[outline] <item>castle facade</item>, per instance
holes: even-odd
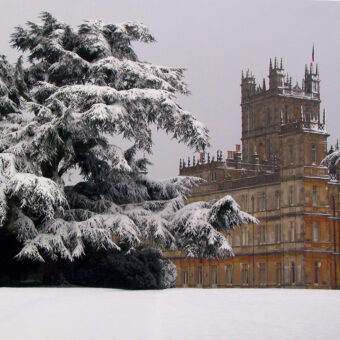
[[[326,114],[320,112],[320,79],[317,65],[312,64],[307,68],[301,86],[297,84],[293,86],[291,78],[285,74],[283,65],[276,60],[269,62],[269,84],[268,89],[264,80],[262,86],[256,84],[254,76],[250,72],[242,73],[241,88],[242,130],[242,145],[236,145],[235,151],[227,151],[225,159],[222,152],[218,150],[216,158],[202,153],[198,159],[180,160],[180,175],[202,177],[206,182],[193,190],[189,202],[217,199],[229,194],[240,204],[241,208],[259,219],[259,225],[247,225],[236,228],[228,238],[235,253],[234,257],[213,260],[203,259],[187,259],[181,251],[167,254],[177,266],[178,272],[177,287],[291,287],[336,288],[340,287],[340,256],[339,189],[340,185],[338,173],[329,173],[328,168],[319,164],[327,154]]]

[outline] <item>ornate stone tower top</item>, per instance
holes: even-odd
[[[251,163],[255,148],[260,161],[267,164],[280,159],[282,152],[282,142],[284,136],[296,134],[300,136],[313,135],[320,135],[320,144],[324,143],[327,133],[325,127],[325,117],[320,118],[320,99],[319,82],[320,84],[318,65],[313,63],[305,71],[305,77],[302,81],[301,86],[296,81],[296,85],[292,86],[292,79],[284,70],[282,58],[279,63],[276,57],[273,62],[270,58],[269,67],[269,88],[267,89],[264,81],[262,87],[256,83],[254,75],[248,70],[245,76],[242,72],[241,93],[242,121],[242,157],[245,162]],[[315,141],[315,146],[319,143]],[[298,164],[295,160],[293,164]],[[294,150],[298,150],[297,146]]]
[[[309,71],[307,65],[305,67],[305,80],[304,78],[305,85],[305,92],[312,95],[313,99],[314,98],[320,99],[320,92],[319,85],[320,81],[319,76],[318,64],[316,64],[315,69],[314,71],[314,66],[312,62],[310,65]]]
[[[243,71],[242,70],[241,83],[241,94],[244,99],[251,97],[256,93],[256,84],[254,75],[248,70],[247,70],[245,76]]]
[[[272,65],[272,61],[270,58],[269,73],[269,90],[276,90],[276,89],[284,86],[284,79],[285,77],[282,59],[281,57],[280,65],[279,67],[277,59],[275,56],[274,63],[274,68]]]

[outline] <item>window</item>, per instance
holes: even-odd
[[[319,239],[319,232],[318,223],[317,221],[313,221],[313,242],[317,242]]]
[[[295,242],[296,236],[295,223],[296,222],[292,221],[290,223],[290,236],[289,241],[291,242]]]
[[[304,231],[305,227],[303,223],[300,225],[299,238],[299,239],[303,241],[304,239],[305,233],[305,229]]]
[[[291,284],[295,284],[296,282],[296,275],[295,262],[293,261],[291,262],[290,271],[290,278]]]
[[[258,211],[264,211],[265,209],[265,195],[266,194],[263,193],[259,194],[258,199]]]
[[[271,120],[271,114],[269,109],[267,109],[267,125],[270,126]]]
[[[255,200],[254,196],[251,196],[252,208],[252,213],[254,213],[255,209]]]
[[[317,192],[317,186],[313,186],[312,191],[312,204],[313,206],[317,206],[318,205]]]
[[[217,266],[212,266],[211,269],[211,284],[213,285],[217,285],[218,278],[217,275]]]
[[[314,284],[319,284],[319,278],[320,272],[321,262],[315,262],[314,267]]]
[[[289,160],[290,164],[293,164],[294,162],[294,152],[293,145],[289,145]]]
[[[182,281],[183,285],[188,285],[188,280],[189,276],[188,275],[188,271],[187,267],[184,267],[182,271]]]
[[[301,225],[297,225],[296,228],[296,239],[297,241],[301,240],[302,230],[301,232],[302,225],[300,224]]]
[[[276,191],[275,194],[275,207],[276,209],[280,209],[280,191]]]
[[[196,273],[196,280],[197,284],[202,285],[202,281],[203,277],[202,268],[200,265],[198,268],[197,266]]]
[[[293,205],[294,201],[293,203],[294,189],[294,187],[293,186],[289,186],[289,192],[288,199],[288,203],[290,206]]]
[[[242,264],[242,269],[241,274],[242,284],[244,285],[248,285],[249,283],[249,265],[247,264]]]
[[[244,211],[248,211],[248,199],[247,195],[242,195],[241,200],[241,209]]]
[[[275,227],[275,243],[280,243],[281,241],[281,226],[280,224],[276,224]]]
[[[262,225],[260,225],[259,228],[259,244],[264,244],[266,241],[266,226]]]
[[[241,233],[241,245],[243,246],[247,246],[248,244],[248,229],[247,227],[243,227],[241,231],[242,235]]]
[[[266,283],[266,264],[264,263],[260,263],[259,266],[259,282],[262,286],[263,285]]]
[[[281,283],[282,277],[281,264],[282,263],[276,263],[276,282],[279,286]]]
[[[226,284],[228,285],[232,285],[233,277],[232,279],[233,270],[233,266],[231,265],[227,265],[226,268]]]
[[[315,145],[312,145],[312,163],[314,164],[318,163],[317,162],[316,146]]]
[[[212,172],[211,175],[211,180],[214,181],[217,179],[217,175],[216,172]]]

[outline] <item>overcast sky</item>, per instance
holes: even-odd
[[[327,127],[330,134],[329,144],[334,144],[339,135],[340,43],[340,2],[270,1],[182,0],[30,0],[0,0],[0,53],[8,56],[13,62],[18,54],[9,47],[9,36],[14,26],[23,24],[27,21],[38,21],[37,17],[41,11],[48,11],[60,19],[76,27],[85,19],[100,19],[107,23],[112,23],[135,20],[146,24],[158,41],[154,44],[135,46],[140,59],[169,66],[186,67],[186,80],[192,93],[190,97],[179,97],[178,102],[186,109],[190,111],[209,128],[213,153],[217,150],[233,150],[235,144],[240,143],[241,132],[240,87],[241,70],[249,68],[255,74],[257,82],[262,83],[262,78],[268,76],[269,57],[283,57],[285,70],[293,77],[293,85],[298,80],[300,85],[304,74],[304,65],[311,62],[312,46],[314,41],[315,47],[315,60],[319,65],[321,84],[321,108],[325,108],[327,113]],[[149,174],[157,179],[178,175],[179,158],[191,156],[192,151],[161,133],[155,133],[154,155],[150,158],[154,164]]]

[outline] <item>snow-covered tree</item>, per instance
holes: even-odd
[[[189,94],[183,79],[183,69],[160,66],[140,61],[131,45],[133,41],[149,43],[155,41],[148,29],[140,23],[105,24],[100,21],[86,21],[76,29],[58,20],[48,13],[42,13],[40,23],[28,22],[25,27],[17,27],[12,35],[12,45],[27,56],[27,65],[20,60],[13,68],[2,57],[0,91],[1,134],[0,141],[0,224],[16,233],[18,239],[24,245],[17,257],[43,261],[46,257],[72,260],[84,254],[84,243],[99,248],[127,249],[149,241],[162,248],[181,247],[190,256],[220,257],[233,254],[225,235],[236,226],[256,220],[240,210],[230,195],[218,201],[184,205],[191,188],[199,183],[200,179],[189,177],[177,177],[162,181],[151,180],[145,174],[149,163],[145,158],[137,159],[138,152],[150,153],[152,149],[151,125],[163,130],[174,138],[199,151],[209,146],[207,130],[191,113],[181,108],[175,101],[175,94]],[[78,168],[84,180],[73,186],[65,186],[63,177],[69,170]],[[125,151],[112,143],[112,136],[119,136],[131,142],[132,147]]]
[[[336,178],[338,170],[340,158],[340,149],[336,149],[334,152],[334,148],[333,150],[331,150],[329,154],[322,160],[321,165],[324,165],[328,167],[329,173],[331,177]]]

